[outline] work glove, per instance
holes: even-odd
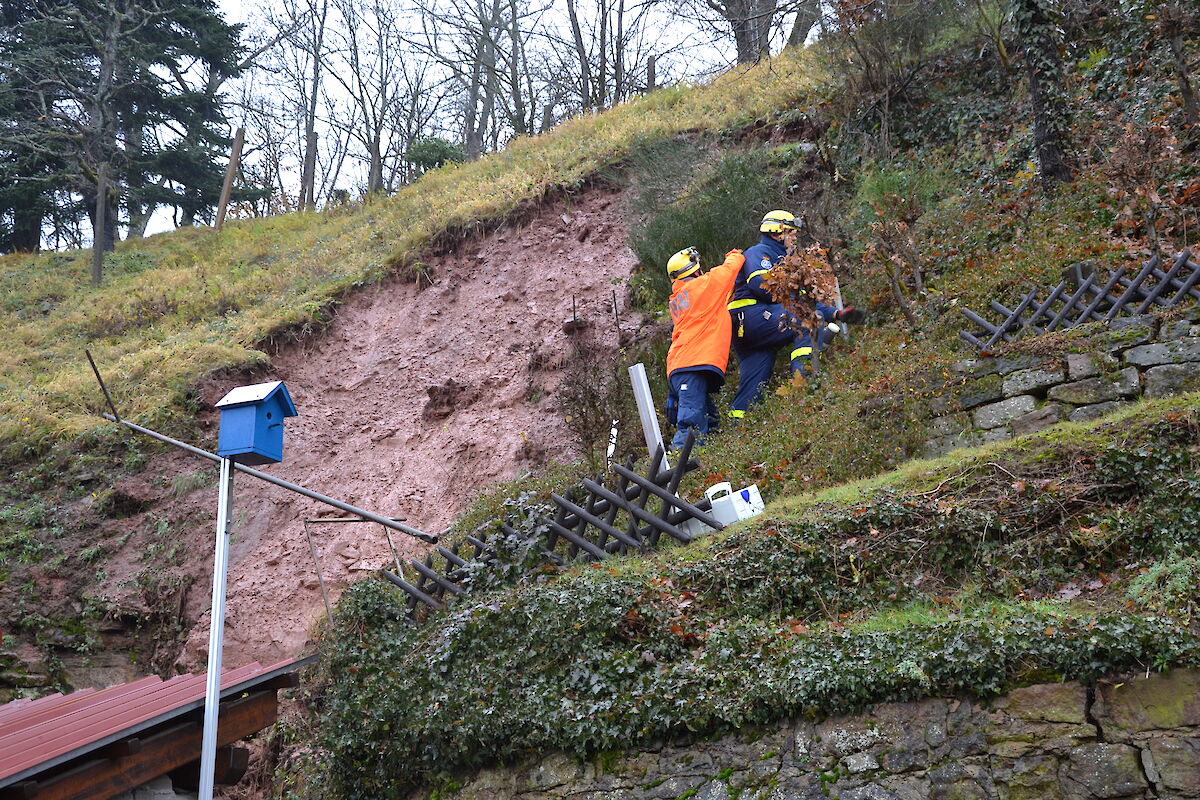
[[[859,324],[865,320],[865,312],[854,307],[847,307],[835,313],[835,319],[850,324]]]

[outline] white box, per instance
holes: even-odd
[[[756,483],[733,493],[730,482],[721,482],[710,487],[705,493],[712,505],[711,516],[724,525],[729,525],[742,520],[748,519],[763,513],[764,503]],[[712,528],[693,518],[687,522],[684,528],[690,535],[695,536],[710,532]]]

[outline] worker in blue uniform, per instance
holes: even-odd
[[[732,343],[739,360],[739,386],[730,406],[730,417],[743,418],[747,410],[761,399],[764,386],[770,378],[778,349],[789,344],[792,371],[806,376],[811,374],[812,340],[810,334],[762,285],[762,280],[787,253],[783,235],[787,229],[799,229],[803,222],[787,211],[775,210],[767,213],[760,224],[760,242],[744,251],[745,263],[736,277],[731,301],[728,305],[733,331]],[[851,307],[841,311],[817,301],[816,311],[827,323],[836,319],[852,323],[861,322],[864,313]]]

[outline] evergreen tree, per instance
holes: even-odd
[[[105,230],[94,232],[107,250],[116,238],[117,211],[124,208],[132,235],[140,235],[156,202],[176,205],[188,224],[216,205],[227,141],[219,131],[225,124],[222,101],[215,88],[238,70],[239,28],[223,21],[213,0],[0,0],[0,108],[8,121],[0,129],[0,168],[8,191],[0,193],[0,219],[8,218],[7,239],[0,238],[0,249],[28,248],[31,235],[53,211],[95,214],[98,174],[108,176]],[[74,205],[52,202],[64,193],[82,200]],[[22,216],[14,212],[17,207],[31,210]]]

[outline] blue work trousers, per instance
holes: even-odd
[[[792,371],[807,375],[811,373],[812,342],[807,331],[795,323],[794,317],[779,304],[760,304],[732,310],[733,338],[732,342],[739,361],[739,382],[736,394],[730,405],[732,416],[742,416],[747,409],[761,400],[765,384],[770,380],[777,352],[782,345],[790,345],[790,358]]]
[[[685,442],[689,429],[696,431],[696,445],[703,444],[704,436],[719,425],[719,421],[713,395],[719,388],[719,381],[711,370],[699,370],[677,369],[670,375],[667,408],[668,421],[678,427],[670,446],[672,450],[679,451]]]

